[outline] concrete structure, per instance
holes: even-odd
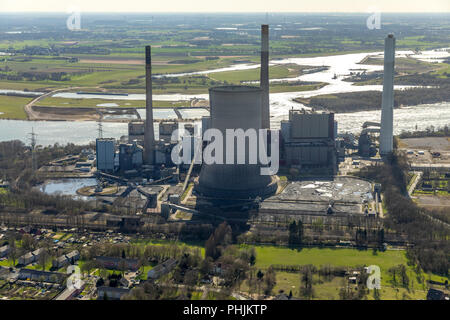
[[[132,143],[134,140],[138,140],[139,142],[143,144],[144,139],[145,131],[144,121],[132,121],[128,123],[128,143]]]
[[[119,165],[122,172],[131,170],[142,167],[143,162],[143,151],[142,147],[138,145],[137,140],[134,140],[132,144],[120,144],[119,149]]]
[[[334,113],[318,113],[295,110],[290,110],[289,115],[289,120],[281,122],[282,150],[282,158],[286,166],[324,167],[325,166],[336,167],[337,159],[337,154],[335,142],[335,128]]]
[[[163,141],[168,143],[172,142],[172,134],[177,128],[178,130],[178,123],[174,121],[164,121],[159,124],[159,139]]]
[[[269,87],[269,25],[261,25],[261,59],[260,82],[260,87],[263,91],[262,97],[261,110],[262,123],[261,127],[263,128],[270,129],[270,110]]]
[[[390,33],[385,40],[384,65],[384,73],[383,84],[382,103],[381,122],[380,145],[380,155],[386,155],[392,152],[393,148],[393,118],[394,96],[395,52],[395,37]]]
[[[209,164],[203,163],[198,182],[195,187],[196,191],[205,196],[220,198],[237,199],[247,199],[252,197],[269,195],[276,190],[276,185],[271,176],[261,175],[259,163],[253,164],[249,164],[249,138],[246,139],[245,154],[245,164],[237,164],[236,140],[234,143],[235,148],[233,164],[226,164],[227,154],[225,146],[227,142],[226,129],[242,129],[246,131],[249,129],[255,129],[258,136],[258,130],[261,129],[261,108],[262,90],[256,87],[242,86],[223,86],[209,89],[211,112],[211,127],[220,131],[224,137],[223,142],[223,155],[222,164]],[[205,148],[205,152],[209,145]]]
[[[151,60],[151,47],[146,45],[145,52],[145,65],[146,87],[146,114],[144,142],[144,163],[148,165],[153,165],[155,156],[154,155],[154,145],[155,141],[154,137],[153,116],[152,97]]]
[[[210,128],[211,118],[210,116],[203,116],[202,119],[202,137],[204,133],[207,129],[209,129]]]
[[[111,138],[105,139],[96,139],[96,160],[97,170],[110,172],[114,171],[114,167],[115,145],[115,140]]]

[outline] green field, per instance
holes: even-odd
[[[320,248],[303,248],[300,250],[280,247],[264,246],[255,247],[257,255],[257,267],[266,268],[273,264],[297,265],[312,264],[316,266],[320,266],[326,264],[337,266],[347,266],[354,267],[358,265],[370,265],[372,264],[379,265],[381,269],[388,269],[393,266],[403,263],[406,264],[406,260],[404,251],[390,250],[383,252],[379,252],[375,256],[371,250],[342,249]]]
[[[28,98],[8,96],[0,95],[0,112],[4,113],[0,115],[0,119],[26,119],[26,114],[24,110],[24,106],[32,100],[32,98]]]
[[[118,105],[118,107],[131,108],[145,108],[145,100],[123,100],[101,99],[71,99],[55,97],[49,97],[43,99],[39,101],[38,105],[41,106],[64,107],[103,107],[97,105],[108,103],[113,103]],[[153,100],[153,107],[186,107],[191,105],[188,101],[163,101]]]
[[[405,251],[401,250],[388,250],[384,252],[378,252],[375,256],[371,250],[341,249],[319,248],[304,248],[300,250],[279,247],[265,246],[256,246],[256,266],[263,269],[275,264],[292,265],[304,265],[311,264],[319,268],[323,265],[354,267],[361,266],[378,265],[381,270],[381,280],[382,288],[380,294],[382,299],[402,299],[404,294],[414,299],[425,299],[427,287],[424,283],[419,283],[417,279],[417,275],[411,266],[409,266],[405,255]],[[345,285],[344,278],[335,277],[330,281],[319,280],[316,274],[314,287],[317,299],[339,299],[339,289]],[[294,296],[298,295],[298,290],[300,283],[300,273],[277,272],[277,284],[273,292],[278,293],[280,289],[287,293],[292,289]],[[409,289],[393,287],[388,269],[401,264],[407,266],[407,273],[410,279],[410,285]],[[449,278],[428,274],[422,274],[425,280],[433,279],[432,280],[445,282]],[[373,299],[373,295],[369,295],[368,299]]]
[[[226,81],[229,83],[240,84],[238,83],[249,81],[259,81],[260,77],[260,68],[256,68],[254,69],[234,71],[219,72],[210,74],[209,77],[215,80],[222,81]],[[269,66],[269,75],[270,79],[274,79],[295,77],[300,75],[301,70],[311,67],[302,66],[291,64],[284,64],[282,65]]]

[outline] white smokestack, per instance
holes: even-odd
[[[151,47],[146,45],[145,50],[145,66],[146,88],[146,117],[144,137],[144,163],[148,165],[154,164],[154,134],[153,119],[152,96],[152,84],[151,73],[152,75],[151,66]]]
[[[395,54],[395,37],[390,33],[385,40],[384,65],[384,75],[383,84],[382,103],[381,122],[380,145],[380,155],[386,155],[393,151],[393,118],[394,96],[394,76]]]

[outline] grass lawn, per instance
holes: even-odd
[[[204,242],[198,243],[185,242],[171,241],[164,240],[144,239],[139,239],[131,241],[132,244],[139,244],[145,246],[153,246],[170,245],[185,246],[192,249],[199,249],[201,252],[202,257],[204,257],[205,250],[204,247]]]
[[[383,252],[379,252],[375,255],[369,250],[363,251],[354,249],[308,248],[304,248],[300,250],[270,246],[256,246],[256,266],[262,269],[266,268],[273,264],[298,265],[302,265],[311,264],[317,267],[327,264],[338,266],[346,266],[350,267],[376,265],[380,266],[381,272],[381,282],[382,288],[380,292],[381,299],[401,299],[405,298],[420,299],[425,299],[427,290],[425,281],[430,279],[443,282],[449,278],[428,274],[422,274],[425,282],[419,283],[417,276],[412,267],[407,265],[407,259],[403,250],[390,250]],[[314,287],[317,299],[339,299],[339,289],[344,285],[343,278],[336,277],[331,281],[324,281],[320,283],[316,280]],[[277,272],[277,284],[273,292],[277,294],[280,290],[284,290],[288,294],[291,289],[295,297],[298,296],[298,289],[300,282],[298,273]],[[407,273],[410,280],[410,285],[408,289],[393,287],[388,270],[392,267],[400,264],[404,264],[407,268]],[[372,291],[367,299],[373,299]]]
[[[427,289],[413,280],[410,289],[393,287],[390,283],[382,283],[380,294],[380,300],[387,300],[416,299],[414,300],[426,299]],[[314,292],[314,299],[325,300],[340,300],[339,290],[347,285],[345,278],[341,277],[335,277],[328,281],[320,278],[316,275],[314,275],[314,280],[315,282],[313,286]],[[299,273],[277,272],[276,279],[277,283],[273,291],[274,294],[278,294],[281,289],[287,294],[292,291],[293,296],[297,297],[301,296],[299,290],[301,285]],[[373,290],[369,292],[365,297],[369,300],[374,300]]]
[[[404,251],[391,251],[379,252],[375,256],[371,250],[362,250],[339,248],[340,249],[324,248],[303,248],[300,250],[280,247],[268,246],[255,246],[257,256],[256,265],[262,268],[266,268],[273,264],[298,265],[312,264],[318,267],[322,265],[327,264],[338,266],[347,266],[354,267],[358,265],[370,265],[374,264],[380,266],[381,269],[388,269],[393,266],[400,264],[406,264],[406,259]]]
[[[148,270],[149,272],[152,268],[153,270],[153,266],[144,266],[142,271],[142,268],[138,269],[142,272],[140,276],[138,276],[138,279],[143,280],[147,280],[147,276]]]
[[[131,108],[145,108],[145,100],[129,100],[95,99],[71,99],[55,97],[48,97],[39,101],[38,105],[41,106],[66,107],[85,107],[102,108],[102,106],[97,106],[107,103],[114,104],[118,107]],[[188,101],[163,101],[153,100],[153,107],[186,107],[191,105]]]
[[[0,261],[0,266],[6,267],[10,267],[14,266],[13,263],[13,261],[9,259],[5,259],[5,260]],[[17,260],[16,258],[16,262],[17,264]]]
[[[17,97],[0,95],[0,119],[26,119],[26,114],[24,108],[25,105],[33,99],[31,98]]]

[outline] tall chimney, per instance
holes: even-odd
[[[395,54],[395,37],[390,33],[385,40],[384,65],[383,91],[382,96],[381,128],[380,137],[380,155],[386,155],[393,151],[393,118],[394,96],[394,76]]]
[[[146,88],[146,116],[144,138],[144,163],[148,165],[154,164],[154,135],[153,118],[152,97],[151,60],[151,47],[146,45],[145,50],[145,66]]]
[[[269,25],[263,24],[261,27],[261,61],[260,82],[260,86],[263,91],[262,98],[262,108],[261,112],[262,118],[262,129],[270,129],[270,115],[269,92]]]

